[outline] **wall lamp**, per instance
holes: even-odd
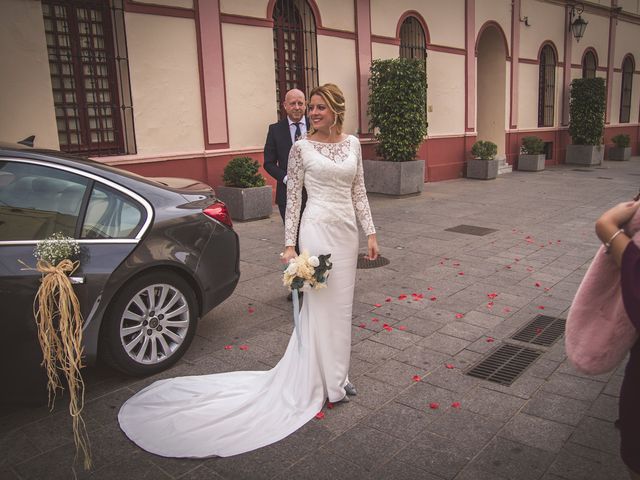
[[[581,4],[576,4],[571,7],[570,16],[570,27],[572,31],[573,35],[577,42],[582,38],[586,29],[588,22],[581,17],[581,15],[584,11],[584,6]]]

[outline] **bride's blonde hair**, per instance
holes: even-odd
[[[342,133],[345,111],[345,101],[343,93],[337,85],[330,83],[326,83],[326,84],[316,87],[309,93],[309,100],[315,95],[321,96],[326,103],[329,109],[333,112],[335,119],[331,128],[335,127],[338,135]],[[310,132],[312,135],[316,130],[311,125]]]

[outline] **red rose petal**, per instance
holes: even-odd
[[[419,382],[421,381],[421,377],[418,375],[414,375],[412,378],[413,381],[415,382]]]
[[[377,303],[378,304],[374,304],[374,307],[378,308],[382,306],[381,304]]]
[[[487,301],[487,308],[492,308],[494,306],[494,302],[493,301],[489,301],[488,303]]]
[[[383,328],[388,331],[392,331],[394,329],[391,326],[385,323],[384,325],[383,323]]]
[[[430,408],[433,409],[438,409],[439,407],[439,403],[435,402],[431,402],[429,405]]]
[[[536,332],[535,330],[536,335],[540,335],[542,332],[542,328],[538,328],[540,327],[536,328]]]
[[[448,369],[453,369],[456,367],[452,364],[447,364],[444,366]]]
[[[248,313],[251,314],[253,314],[255,312],[255,308],[251,307],[248,308]]]
[[[513,268],[509,265],[505,266],[506,269],[510,269]]]
[[[508,313],[511,312],[511,309],[507,307],[506,306],[503,310],[504,313]]]
[[[226,350],[232,350],[233,348],[233,346],[231,345],[225,345],[224,348]]]
[[[249,349],[249,346],[247,345],[241,345],[240,344],[239,349],[245,351]]]
[[[464,317],[465,316],[461,313],[456,313],[455,316],[456,319],[460,319]]]
[[[464,272],[460,271],[462,272],[458,272],[458,275],[463,276],[464,274]]]
[[[431,297],[430,298],[431,301],[436,301],[437,299],[437,297],[435,296],[433,296]]]
[[[538,287],[542,286],[541,285],[539,282],[535,282],[535,286]]]
[[[391,297],[387,297],[385,300],[385,302],[391,302],[392,300],[392,298]]]
[[[399,326],[398,329],[402,331],[405,331],[407,327],[405,326]]]
[[[452,408],[460,408],[461,405],[460,402],[453,402],[451,405]]]
[[[324,412],[320,411],[321,412],[318,412],[315,416],[316,419],[320,419],[320,420],[325,418],[325,416]]]
[[[427,288],[428,291],[432,291],[433,290],[433,286],[432,288],[431,286]]]
[[[496,298],[498,295],[497,293],[493,292],[492,293],[488,293],[487,296],[488,298],[492,300]]]
[[[521,261],[520,260],[520,258],[515,258],[514,260],[517,262]]]
[[[365,328],[366,326],[366,324],[362,323],[360,323],[359,326],[359,328]]]
[[[398,298],[399,300],[403,300],[407,298],[407,295],[406,294],[402,294],[398,296]]]
[[[551,288],[545,287],[544,290],[546,292],[548,292],[550,289]]]
[[[542,305],[539,305],[537,308],[541,310],[543,310],[546,308]]]
[[[456,262],[455,262],[451,265],[456,266],[460,266],[460,263]]]
[[[492,343],[496,340],[492,337],[488,337],[486,340],[486,342],[491,343]]]
[[[373,323],[374,322],[379,322],[379,319],[374,317],[374,318],[371,319]]]
[[[330,402],[327,403],[327,407],[328,409],[332,409],[334,408],[334,404]]]

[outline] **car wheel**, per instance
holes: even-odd
[[[197,325],[198,313],[195,295],[188,283],[179,276],[167,272],[159,273],[155,272],[142,276],[125,285],[116,296],[104,319],[100,342],[102,358],[118,370],[130,375],[143,376],[159,372],[173,365],[184,353],[192,341]]]

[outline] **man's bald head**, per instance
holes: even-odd
[[[300,89],[291,89],[286,93],[283,105],[288,116],[292,121],[297,122],[301,121],[304,115],[306,108],[306,102],[304,94]]]

